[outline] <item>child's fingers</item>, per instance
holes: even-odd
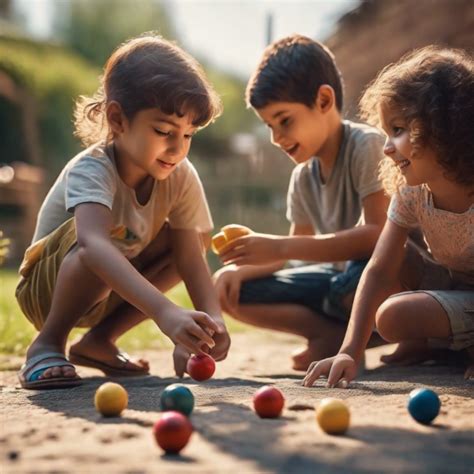
[[[324,374],[324,361],[315,361],[310,364],[307,373],[303,381],[303,386],[307,387],[311,387],[314,383],[320,376]]]
[[[201,328],[206,328],[206,327],[214,331],[219,333],[221,332],[218,324],[207,314],[203,312],[195,312],[193,315],[193,319],[198,323]]]
[[[188,331],[189,334],[195,337],[201,342],[201,347],[203,344],[207,344],[211,349],[215,346],[215,342],[213,338],[209,335],[207,331],[199,325],[195,323],[195,324],[189,326]]]
[[[351,369],[351,366],[346,359],[341,361],[336,360],[333,365],[329,373],[327,385],[328,387],[333,388],[340,384],[341,388],[347,388],[348,384],[353,378]]]
[[[188,333],[181,335],[178,341],[180,345],[184,347],[189,353],[198,354],[207,354],[203,349],[203,342],[200,338],[195,337]]]

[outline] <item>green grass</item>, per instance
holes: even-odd
[[[16,301],[14,294],[18,278],[17,274],[14,270],[0,269],[0,354],[10,354],[23,355],[36,333],[35,329],[22,313]],[[121,348],[130,351],[141,349],[155,349],[173,346],[171,341],[161,333],[156,324],[149,320],[142,323],[121,337],[118,342]],[[187,308],[192,308],[192,303],[183,284],[179,284],[166,295],[177,305]],[[245,330],[249,327],[227,317],[226,323],[230,333],[240,332]],[[86,330],[83,329],[75,329],[70,336],[70,340]]]

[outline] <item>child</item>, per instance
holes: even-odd
[[[398,349],[386,362],[406,362],[422,358],[428,347],[443,346],[458,351],[466,348],[471,359],[465,377],[474,376],[474,153],[474,135],[471,130],[474,119],[474,60],[464,52],[430,46],[414,52],[384,69],[364,94],[361,103],[362,112],[369,121],[382,127],[387,136],[384,150],[392,166],[383,168],[387,190],[393,193],[386,225],[358,288],[348,330],[338,354],[334,357],[311,363],[303,384],[310,387],[319,376],[327,375],[329,386],[335,386],[340,380],[344,386],[355,377],[357,365],[362,357],[370,334],[375,323],[380,335],[389,342],[400,342]],[[404,263],[405,245],[409,229],[420,226],[431,254],[430,259],[414,255],[410,246]]]
[[[145,319],[152,318],[163,332],[175,343],[174,362],[176,373],[182,377],[190,352],[209,352],[217,360],[225,359],[230,343],[204,256],[203,237],[212,227],[212,221],[199,177],[186,157],[194,134],[217,116],[221,109],[220,101],[197,62],[177,46],[157,36],[148,35],[127,41],[113,53],[106,64],[101,88],[94,98],[83,98],[76,108],[76,133],[88,148],[68,163],[49,192],[40,210],[32,246],[27,251],[20,270],[22,277],[15,294],[24,313],[40,332],[28,350],[26,363],[18,375],[24,388],[47,388],[78,385],[80,380],[72,363],[99,368],[107,375],[141,375],[149,372],[148,361],[132,360],[114,345],[118,337]],[[162,294],[183,278],[197,311],[185,310],[172,303]],[[64,356],[67,337],[74,326],[91,328],[70,350],[70,362]]]
[[[283,150],[296,165],[289,184],[287,217],[291,223],[290,237],[256,234],[238,239],[223,248],[222,261],[227,264],[214,276],[223,309],[236,318],[254,325],[295,334],[307,338],[307,347],[293,357],[293,368],[305,371],[312,360],[335,354],[343,336],[353,295],[361,273],[372,252],[385,220],[387,201],[376,173],[382,155],[383,138],[377,129],[342,119],[343,94],[341,77],[331,53],[320,43],[299,35],[294,35],[278,41],[267,48],[258,68],[247,85],[247,102],[270,129],[272,143]],[[297,268],[280,270],[287,259],[303,260],[307,265]]]

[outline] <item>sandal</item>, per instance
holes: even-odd
[[[43,389],[66,388],[74,387],[82,384],[82,380],[79,376],[71,377],[55,377],[40,379],[39,378],[48,368],[69,366],[74,367],[63,354],[56,352],[47,352],[33,357],[27,360],[20,370],[18,376],[21,386],[26,389]]]
[[[145,368],[138,370],[126,368],[126,364],[130,361],[130,356],[124,352],[119,352],[117,356],[121,366],[114,366],[93,358],[69,352],[69,360],[76,365],[84,366],[101,370],[105,375],[114,377],[129,376],[140,376],[149,375],[149,370]]]

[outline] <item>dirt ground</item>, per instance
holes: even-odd
[[[380,355],[391,350],[389,346],[368,351],[366,373],[348,389],[326,389],[322,380],[311,390],[300,385],[302,374],[291,370],[289,355],[300,343],[294,338],[278,334],[253,332],[234,335],[232,348],[227,360],[219,363],[214,378],[200,384],[186,377],[183,381],[195,394],[196,406],[191,418],[195,431],[189,443],[180,455],[163,455],[152,437],[151,427],[159,417],[159,395],[168,384],[177,382],[173,375],[170,351],[146,353],[152,364],[152,376],[116,380],[128,388],[129,407],[120,418],[103,418],[94,410],[93,393],[105,380],[96,370],[80,368],[79,374],[86,379],[83,385],[74,389],[43,391],[26,391],[19,388],[15,371],[0,371],[0,469],[2,473],[29,472],[159,473],[234,473],[418,472],[437,473],[474,472],[474,383],[463,380],[463,368],[450,366],[386,367],[378,362]],[[346,399],[351,411],[351,426],[345,436],[331,436],[321,432],[315,421],[313,406],[328,395]],[[406,411],[407,396],[412,389],[422,386],[431,388],[439,394],[442,402],[441,414],[430,427],[417,424]],[[274,384],[284,392],[286,399],[284,414],[280,419],[262,420],[252,411],[252,394],[264,384]]]

